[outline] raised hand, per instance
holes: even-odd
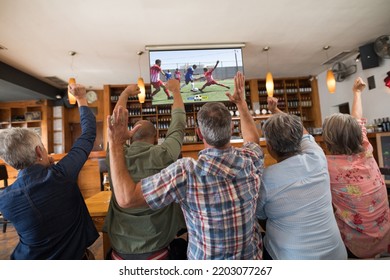
[[[357,77],[355,81],[353,87],[353,92],[361,92],[365,89],[366,85],[366,84],[361,77]]]
[[[83,85],[79,84],[69,84],[68,87],[69,92],[76,97],[76,99],[86,98],[86,89]]]
[[[226,92],[226,95],[232,103],[236,104],[241,104],[246,103],[245,100],[245,79],[244,75],[240,72],[237,72],[237,73],[234,78],[234,92],[232,96],[229,92]]]
[[[128,95],[129,96],[134,96],[140,93],[140,89],[137,84],[129,84],[131,85],[127,86],[123,92],[124,93]]]
[[[171,92],[175,92],[179,91],[180,93],[180,82],[178,80],[174,79],[169,79],[171,80],[168,80],[165,84],[166,89]]]
[[[277,98],[268,96],[267,99],[268,106],[267,104],[268,111],[269,110],[273,113],[275,113],[277,110],[277,104],[278,100]]]
[[[112,115],[107,117],[108,136],[108,140],[111,145],[119,145],[121,146],[125,144],[127,140],[131,138],[135,132],[139,129],[140,125],[135,126],[130,132],[128,129],[128,110],[123,108],[122,106],[117,106],[114,110]]]

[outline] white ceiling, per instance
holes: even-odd
[[[329,58],[345,50],[357,50],[359,46],[374,41],[377,37],[390,33],[390,0],[384,0],[275,0],[271,1],[249,0],[199,0],[195,1],[171,0],[165,1],[154,0],[0,0],[0,44],[8,49],[0,51],[0,61],[53,85],[44,77],[55,76],[65,81],[75,73],[78,82],[94,89],[102,89],[104,84],[119,84],[134,83],[139,75],[137,51],[145,49],[146,45],[202,44],[217,43],[246,43],[243,52],[244,71],[247,79],[265,77],[268,57],[261,49],[265,46],[270,46],[269,57],[269,67],[275,77],[287,77],[317,75],[325,70],[326,66],[321,65],[327,58],[323,45],[331,45],[328,54]],[[149,80],[148,57],[146,52],[141,58],[141,72],[147,82]],[[0,83],[0,101],[5,101],[9,99],[4,83]],[[77,51],[73,59],[73,68],[68,51]],[[12,98],[17,99],[17,89],[13,88]]]

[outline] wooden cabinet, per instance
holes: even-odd
[[[48,101],[34,100],[30,101],[8,102],[0,103],[0,129],[15,127],[22,127],[31,129],[38,133],[41,137],[43,143],[49,153],[53,151],[52,138],[52,107],[48,105]]]
[[[311,128],[322,127],[321,115],[318,91],[317,80],[309,77],[298,77],[296,78],[282,78],[274,79],[274,97],[278,98],[278,107],[283,111],[287,113],[299,116],[310,133]],[[246,89],[250,91],[252,102],[257,103],[256,108],[259,107],[260,112],[267,109],[267,94],[265,84],[265,79],[258,79],[246,81]]]

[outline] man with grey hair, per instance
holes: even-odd
[[[307,133],[298,117],[284,113],[277,108],[277,98],[268,97],[268,109],[275,114],[266,121],[263,127],[267,148],[271,156],[276,159],[277,163],[266,168],[263,175],[260,197],[256,212],[266,231],[264,241],[264,259],[347,259],[347,254],[336,223],[331,202],[330,183],[326,160],[323,150],[317,145],[312,136]]]
[[[96,134],[96,121],[92,112],[88,107],[85,87],[77,84],[69,85],[69,90],[76,98],[80,113],[81,135],[75,142],[67,155],[60,160],[57,164],[53,164],[53,159],[50,157],[39,136],[34,132],[26,128],[13,128],[0,131],[0,157],[8,164],[19,171],[16,181],[0,193],[0,210],[6,218],[12,222],[18,234],[20,241],[11,255],[11,259],[90,259],[92,253],[87,249],[99,236],[91,218],[77,183],[78,174],[86,161],[92,149]]]
[[[116,199],[121,207],[135,208],[147,206],[153,209],[158,209],[173,202],[178,202],[182,209],[186,220],[189,237],[189,244],[187,252],[188,259],[262,259],[262,242],[259,225],[255,215],[256,204],[258,199],[261,178],[263,167],[263,154],[259,144],[259,136],[253,119],[249,112],[244,96],[244,77],[239,71],[234,79],[235,85],[234,95],[227,94],[231,102],[235,103],[240,113],[241,119],[241,127],[244,143],[243,148],[235,148],[230,145],[231,129],[231,117],[228,109],[221,103],[206,103],[198,113],[197,118],[199,126],[197,133],[203,141],[205,149],[200,151],[198,160],[191,158],[182,158],[155,175],[144,179],[136,184],[129,174],[123,161],[124,155],[122,147],[124,134],[133,135],[138,126],[129,133],[127,129],[127,123],[121,121],[127,114],[126,110],[120,107],[113,111],[112,122],[108,119],[108,136],[110,147],[110,160],[112,181],[116,188],[117,192],[121,192],[121,199]]]

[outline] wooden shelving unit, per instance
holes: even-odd
[[[51,113],[52,107],[48,105],[48,101],[32,100],[33,101],[6,102],[0,103],[0,129],[4,129],[14,127],[22,127],[31,129],[38,133],[41,137],[43,143],[47,149],[49,153],[53,151],[52,142],[52,134],[51,136],[52,124]]]
[[[322,125],[319,96],[318,91],[317,80],[313,79],[310,77],[297,77],[295,78],[280,78],[274,79],[274,97],[278,98],[278,107],[285,112],[291,114],[299,116],[307,129],[323,126]],[[257,102],[259,105],[259,109],[262,110],[267,108],[267,94],[265,84],[265,79],[257,79],[246,81],[247,87],[251,94],[252,102]]]

